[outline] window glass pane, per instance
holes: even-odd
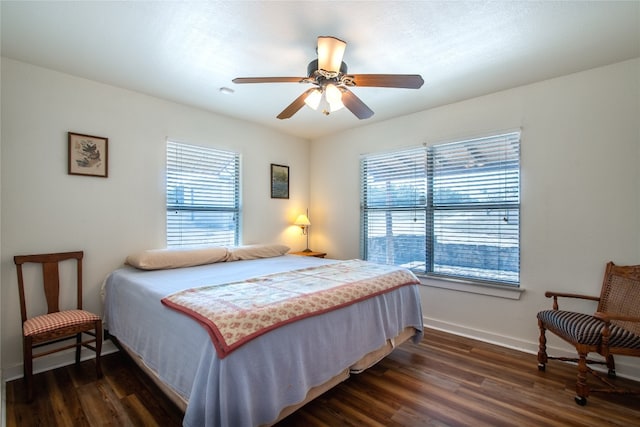
[[[428,150],[430,170],[433,188],[433,206],[475,203],[493,204],[498,203],[519,203],[519,132],[510,134],[432,146]]]
[[[428,150],[428,171],[433,197],[427,211],[427,215],[431,237],[427,242],[427,253],[431,255],[432,273],[455,277],[518,285],[519,281],[519,191],[520,185],[519,132],[432,146]]]
[[[484,210],[455,210],[437,211],[434,215],[433,273],[456,277],[511,283],[518,283],[519,273],[519,215],[517,209],[506,210],[500,209],[486,209]]]
[[[366,228],[368,255],[368,260],[379,263],[401,265],[421,272],[425,272],[425,210],[406,211],[382,210],[369,211],[366,217]]]
[[[223,246],[236,244],[237,227],[236,212],[231,212],[184,210],[167,210],[167,241],[172,242],[170,246],[193,245],[209,244]]]
[[[426,162],[425,149],[421,148],[389,153],[367,156],[362,159],[361,166],[363,174],[362,201],[366,208],[397,207],[412,207],[417,206],[424,207],[426,199]]]
[[[167,246],[178,246],[200,244],[237,245],[239,232],[239,157],[237,153],[167,141],[167,170],[166,185],[167,207]]]

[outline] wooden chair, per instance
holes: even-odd
[[[15,256],[14,259],[17,269],[20,305],[23,329],[23,356],[24,376],[28,401],[33,400],[33,366],[31,361],[35,358],[76,347],[75,357],[77,365],[80,361],[81,348],[86,347],[96,352],[96,373],[98,378],[102,377],[100,358],[102,343],[102,319],[97,315],[82,309],[82,267],[83,251],[72,252]],[[48,310],[46,314],[28,317],[26,308],[23,269],[24,263],[38,263],[42,265],[42,271],[44,290]],[[76,259],[77,277],[76,281],[77,293],[77,309],[59,310],[60,283],[59,264],[64,261]],[[75,338],[75,343],[69,345],[59,346],[34,354],[33,349]],[[83,341],[82,333],[90,335],[89,339]]]
[[[577,362],[578,371],[575,402],[580,405],[585,405],[590,392],[604,392],[624,394],[640,394],[640,392],[619,388],[588,366],[590,364],[607,365],[609,378],[615,378],[614,354],[633,356],[640,356],[640,265],[632,266],[618,266],[609,261],[606,268],[600,297],[566,293],[546,292],[545,297],[553,297],[553,310],[540,311],[537,316],[540,331],[538,359],[538,369],[543,372],[549,359]],[[551,357],[546,354],[546,329],[575,346],[579,358]],[[597,311],[592,315],[559,310],[558,297],[587,299],[598,302]],[[587,373],[592,374],[606,385],[606,388],[590,389],[587,383]],[[589,352],[595,352],[603,356],[605,360],[591,360],[587,358]]]

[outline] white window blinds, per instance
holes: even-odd
[[[374,261],[406,266],[418,273],[513,285],[519,284],[519,248],[520,132],[494,136],[396,152],[364,156],[361,160],[362,193],[362,222],[361,245],[363,258]]]
[[[167,247],[204,244],[221,245],[237,245],[239,233],[239,157],[237,153],[167,141],[166,201],[167,213]]]
[[[425,256],[425,226],[426,180],[426,150],[422,148],[364,156],[361,160],[361,207],[361,216],[362,234],[361,245],[364,258],[375,262],[405,266],[424,270]]]
[[[428,164],[427,172],[430,188],[427,208],[428,235],[427,242],[431,263],[427,272],[442,275],[512,284],[519,284],[519,270],[520,136],[519,132],[432,146],[427,149]]]

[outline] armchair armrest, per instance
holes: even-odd
[[[553,309],[558,311],[558,305],[557,298],[560,297],[583,299],[595,301],[600,301],[600,297],[578,294],[547,291],[544,296],[548,298],[553,297]]]
[[[612,320],[616,320],[634,322],[640,322],[640,317],[627,316],[621,315],[605,312],[595,312],[593,316],[597,319],[608,323]]]

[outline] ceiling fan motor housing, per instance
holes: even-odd
[[[341,62],[340,71],[337,73],[324,70],[319,70],[318,65],[318,59],[315,59],[308,64],[307,71],[307,75],[309,78],[316,79],[319,84],[324,80],[328,80],[339,81],[340,77],[341,76],[347,73],[348,68],[346,62]]]

